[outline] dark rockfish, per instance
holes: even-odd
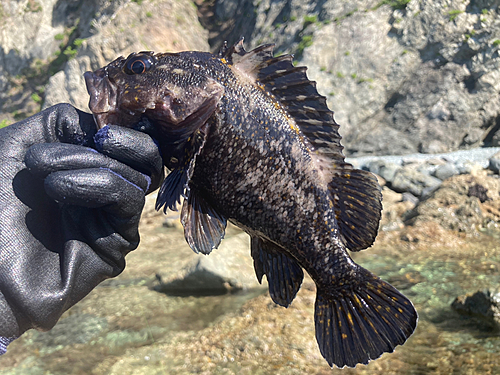
[[[208,254],[220,244],[228,219],[251,235],[251,251],[258,280],[266,275],[272,300],[285,307],[291,303],[301,286],[304,268],[316,283],[317,293],[315,308],[316,337],[321,353],[330,365],[351,367],[368,362],[404,343],[416,327],[417,313],[409,300],[390,285],[352,261],[347,250],[358,251],[370,246],[375,238],[381,213],[381,192],[375,177],[367,172],[355,169],[344,161],[338,128],[324,98],[315,90],[315,83],[307,79],[304,67],[293,67],[291,55],[273,57],[273,45],[265,45],[246,53],[241,41],[231,48],[223,47],[218,55],[200,52],[164,53],[141,52],[117,59],[104,68],[85,74],[91,108],[100,127],[111,124],[133,127],[146,118],[154,125],[165,163],[170,172],[159,192],[157,208],[175,208],[181,197],[185,196],[181,216],[187,242],[194,251]]]

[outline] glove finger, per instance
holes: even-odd
[[[151,177],[151,190],[158,188],[163,178],[163,162],[159,148],[153,139],[147,134],[128,128],[113,125],[109,125],[99,130],[94,137],[96,149],[104,154],[125,164]]]
[[[76,170],[98,168],[102,168],[110,170],[121,176],[125,179],[138,186],[145,192],[150,189],[151,181],[150,177],[139,172],[128,166],[102,154],[93,149],[77,145],[61,143],[42,143],[34,145],[28,149],[25,158],[25,164],[32,174],[41,178],[45,178],[52,173],[65,170],[69,171]]]
[[[142,188],[110,169],[98,168],[60,171],[49,174],[44,181],[45,189],[48,195],[55,200],[62,203],[89,208],[100,208],[107,212],[119,217],[129,217],[139,215],[145,203],[145,194]]]

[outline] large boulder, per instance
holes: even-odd
[[[213,34],[220,36],[211,39],[214,49],[226,38],[233,41],[243,34],[251,46],[263,43],[276,43],[278,52],[294,53],[300,64],[308,66],[309,77],[317,81],[319,92],[326,96],[339,124],[347,155],[379,154],[438,153],[484,145],[500,145],[497,120],[500,116],[500,55],[500,21],[498,0],[478,2],[455,0],[392,1],[390,6],[378,1],[362,0],[343,2],[328,0],[319,3],[293,0],[287,2],[239,0],[216,1]]]

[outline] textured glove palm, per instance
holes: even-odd
[[[63,312],[80,300],[102,281],[119,274],[125,267],[124,255],[137,247],[139,242],[138,225],[146,194],[156,189],[163,179],[163,163],[156,145],[148,135],[129,129],[111,126],[97,132],[91,115],[77,110],[69,105],[57,105],[23,121],[0,130],[0,336],[14,339],[30,328],[47,330],[53,327]]]

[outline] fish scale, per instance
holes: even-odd
[[[305,67],[293,67],[291,56],[273,56],[273,45],[263,45],[247,53],[241,41],[231,47],[223,46],[218,55],[201,52],[189,52],[156,54],[145,52],[119,58],[102,69],[84,74],[91,99],[89,105],[100,127],[110,123],[131,127],[146,120],[152,124],[166,165],[170,171],[158,193],[157,208],[175,209],[183,196],[181,218],[187,242],[195,252],[208,254],[222,242],[228,219],[251,235],[251,254],[259,283],[265,274],[273,302],[288,307],[300,288],[306,270],[316,284],[315,321],[316,337],[320,351],[330,366],[349,367],[368,362],[404,343],[416,327],[418,316],[411,302],[392,286],[352,261],[347,250],[358,251],[371,246],[377,233],[381,212],[381,192],[375,177],[368,172],[355,169],[344,160],[338,127],[324,97],[318,94],[315,83],[307,79]],[[128,69],[132,65],[143,69]]]

